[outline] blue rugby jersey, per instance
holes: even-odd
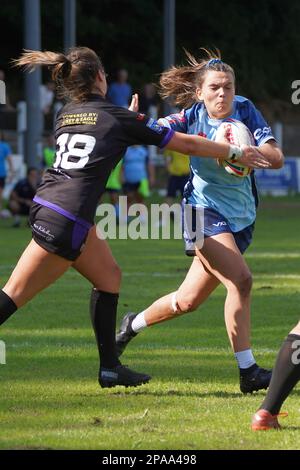
[[[145,147],[139,145],[137,146],[132,146],[128,147],[123,159],[124,179],[126,183],[137,183],[146,178],[147,178],[147,169],[146,167],[147,163],[147,159],[148,153]]]
[[[253,174],[243,178],[238,178],[227,173],[225,169],[217,164],[216,159],[198,157],[190,155],[191,177],[186,186],[185,195],[186,202],[191,204],[214,209],[227,218],[231,230],[236,233],[254,222],[256,215],[256,208],[255,199],[251,184],[255,184]],[[271,139],[275,140],[271,129],[261,114],[255,107],[251,101],[244,97],[236,95],[233,102],[232,114],[226,118],[220,120],[210,118],[203,102],[196,103],[191,108],[183,110],[179,113],[168,116],[159,120],[159,123],[176,131],[205,137],[210,140],[214,140],[218,128],[223,121],[232,118],[243,122],[250,130],[254,137],[256,146],[260,146]]]

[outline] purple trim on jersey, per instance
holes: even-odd
[[[162,148],[166,146],[169,142],[173,136],[175,132],[174,130],[170,129],[168,129],[168,131],[164,137],[162,142],[160,143],[159,148]]]
[[[72,235],[72,249],[78,249],[82,243],[92,225],[83,219],[75,216],[66,210],[55,204],[45,200],[35,195],[33,201],[50,209],[75,222]]]
[[[86,228],[90,228],[93,224],[91,224],[84,220],[75,216],[66,210],[55,204],[45,200],[37,196],[35,196],[33,200],[35,202],[51,209],[69,219],[80,224]]]
[[[89,228],[82,226],[77,220],[74,225],[72,236],[72,249],[76,249],[80,248],[88,233],[89,229]]]

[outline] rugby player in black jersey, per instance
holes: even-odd
[[[265,168],[269,165],[262,155],[252,147],[238,148],[225,143],[216,143],[197,136],[176,133],[141,114],[112,105],[104,99],[107,91],[106,75],[101,61],[94,51],[85,47],[74,47],[67,55],[46,51],[26,51],[14,63],[31,70],[40,65],[49,66],[53,78],[67,103],[58,114],[55,127],[56,157],[53,166],[47,170],[37,191],[30,214],[30,222],[32,230],[32,239],[19,260],[7,283],[0,292],[0,324],[4,323],[14,312],[55,281],[71,266],[92,283],[90,311],[100,356],[99,383],[103,388],[117,385],[135,386],[149,381],[150,376],[132,371],[120,363],[116,351],[115,338],[116,316],[121,273],[106,241],[97,237],[94,218],[98,201],[105,188],[109,174],[123,156],[128,146],[137,144],[154,145],[189,154],[222,159],[237,157],[246,165]],[[130,109],[136,109],[138,96],[134,96]]]

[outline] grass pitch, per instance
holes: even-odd
[[[89,320],[88,308],[90,285],[72,269],[66,275],[13,316],[0,330],[0,339],[6,342],[6,365],[0,365],[0,449],[256,449],[300,449],[300,417],[299,384],[282,408],[290,413],[283,422],[284,432],[250,432],[250,418],[265,396],[263,392],[245,396],[239,392],[237,367],[227,339],[223,318],[224,288],[220,286],[198,311],[148,329],[135,338],[123,357],[123,362],[136,369],[150,373],[154,377],[150,383],[135,389],[100,389],[97,383],[98,362],[95,342]],[[254,241],[246,256],[254,276],[252,323],[252,343],[257,362],[264,367],[271,367],[282,340],[299,318],[300,290],[300,199],[290,200],[268,200],[259,211]],[[182,241],[123,240],[110,242],[113,252],[123,271],[123,280],[119,306],[119,320],[127,310],[140,311],[160,296],[175,289],[183,279],[191,261],[184,255]],[[4,284],[30,236],[28,228],[10,229],[11,221],[0,221],[0,285]]]

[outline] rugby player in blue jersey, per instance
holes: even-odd
[[[238,363],[240,375],[240,388],[243,394],[268,387],[271,377],[271,371],[260,368],[256,363],[250,346],[250,298],[252,283],[251,273],[242,255],[251,243],[256,215],[257,197],[254,173],[241,179],[226,172],[223,166],[208,158],[197,158],[190,153],[191,174],[184,193],[183,205],[192,205],[194,212],[198,208],[204,209],[204,242],[201,248],[191,245],[187,226],[185,229],[186,253],[194,258],[188,274],[178,290],[161,298],[139,314],[129,313],[124,317],[117,335],[117,344],[119,355],[123,352],[129,341],[146,327],[174,318],[181,314],[193,311],[199,307],[221,282],[225,287],[227,292],[225,303],[225,322],[229,338]],[[181,112],[159,120],[159,123],[180,133],[198,135],[214,141],[218,127],[223,121],[229,118],[241,121],[249,128],[254,137],[258,151],[270,162],[270,168],[276,169],[282,167],[284,158],[281,150],[275,140],[270,127],[251,101],[244,97],[235,95],[235,74],[233,68],[222,61],[218,54],[206,51],[207,57],[198,61],[188,53],[188,65],[173,67],[162,74],[160,79],[161,93],[164,98],[171,97],[176,105],[183,108]]]

